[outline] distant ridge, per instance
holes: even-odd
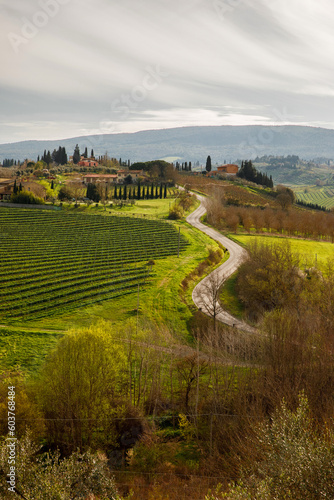
[[[89,152],[93,148],[96,155],[102,155],[107,151],[111,157],[121,158],[125,160],[129,159],[133,162],[172,157],[187,161],[204,163],[209,154],[214,162],[233,161],[265,155],[297,155],[307,160],[319,157],[334,158],[334,130],[330,129],[293,125],[284,126],[197,126],[144,131],[133,133],[126,133],[84,136],[48,141],[31,140],[7,144],[0,144],[0,159],[9,158],[22,160],[26,158],[36,160],[37,156],[43,154],[44,149],[52,151],[60,145],[66,147],[67,153],[71,155],[77,142],[82,152],[87,145]]]

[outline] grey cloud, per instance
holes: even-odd
[[[188,120],[193,121],[197,111],[198,119],[226,119],[226,109],[231,109],[230,115],[275,121],[273,110],[287,108],[294,119],[304,123],[334,123],[329,112],[332,102],[333,38],[330,20],[334,13],[334,5],[327,0],[307,0],[303,8],[298,0],[195,0],[184,2],[173,0],[125,0],[121,3],[114,0],[69,0],[50,21],[15,54],[8,41],[8,29],[20,32],[23,17],[31,19],[40,6],[39,1],[18,1],[3,8],[2,38],[5,42],[3,52],[3,70],[0,76],[0,102],[3,122],[17,123],[18,127],[3,128],[1,137],[25,133],[27,138],[38,138],[40,121],[50,121],[54,124],[45,130],[54,133],[59,122],[59,134],[64,133],[67,125],[69,134],[75,125],[85,130],[98,129],[104,123],[114,123],[124,131],[156,122],[156,116],[170,124],[173,110],[180,109],[176,116],[174,126],[183,125]],[[158,85],[148,84],[147,67],[161,67],[167,75]],[[127,99],[129,108],[124,119],[114,103]],[[30,123],[31,127],[20,127],[19,123]],[[215,110],[216,115],[210,115],[207,110]],[[316,26],[312,25],[312,11]],[[307,36],[311,29],[313,37]]]

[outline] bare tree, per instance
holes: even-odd
[[[205,278],[198,286],[199,300],[199,304],[202,311],[211,317],[214,321],[214,325],[216,328],[216,321],[217,315],[223,311],[223,308],[220,302],[219,298],[221,289],[225,281],[225,276],[220,274],[218,269],[217,269]]]

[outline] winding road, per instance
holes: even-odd
[[[199,283],[195,287],[192,294],[192,298],[196,306],[205,313],[210,315],[207,311],[213,308],[213,299],[210,290],[216,283],[220,283],[230,277],[247,258],[247,252],[240,246],[215,230],[201,223],[200,219],[206,212],[204,204],[205,197],[195,194],[201,203],[199,207],[186,218],[187,222],[227,248],[230,254],[229,259],[216,269]],[[221,305],[217,301],[216,308],[216,315],[215,319],[225,324],[250,333],[256,333],[256,329],[250,326],[244,322],[234,317],[227,312],[223,310]]]

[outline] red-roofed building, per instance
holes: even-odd
[[[83,167],[95,167],[99,166],[99,162],[94,159],[82,159],[78,162],[78,166]]]
[[[235,174],[234,175],[238,173],[238,169],[239,169],[238,165],[234,164],[227,164],[217,167],[217,168],[218,173]]]

